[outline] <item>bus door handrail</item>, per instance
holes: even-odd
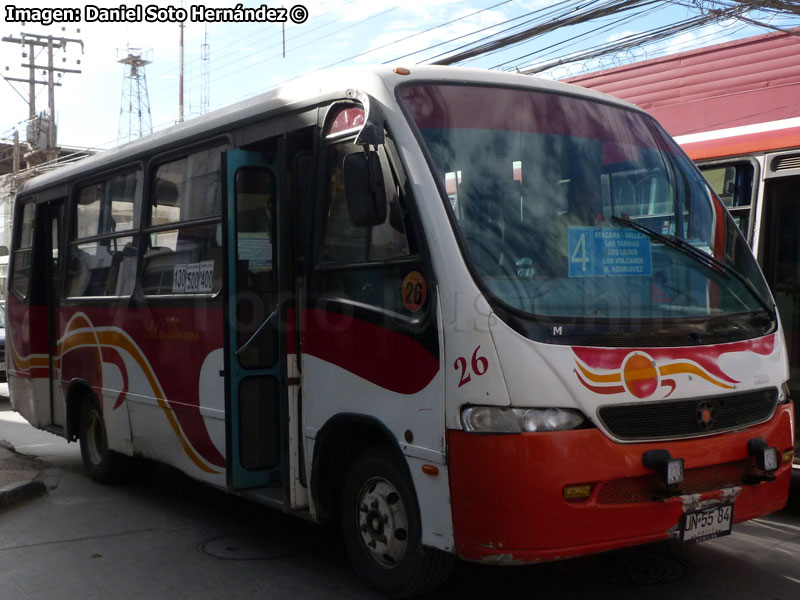
[[[280,307],[279,303],[276,303],[274,310],[269,314],[245,343],[239,347],[235,353],[237,357],[259,336],[262,331],[278,314]]]

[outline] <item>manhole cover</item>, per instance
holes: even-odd
[[[690,574],[692,570],[689,564],[680,558],[639,549],[630,549],[611,552],[580,558],[563,561],[560,565],[568,574],[588,582],[621,585],[642,585],[666,583],[678,580]]]
[[[229,533],[202,542],[199,548],[202,552],[213,557],[226,560],[268,560],[289,557],[300,553],[301,549],[298,543],[285,539],[280,536],[272,537],[267,534],[245,533]]]

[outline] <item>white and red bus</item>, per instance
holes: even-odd
[[[167,463],[196,479],[315,521],[338,518],[353,566],[365,580],[393,597],[433,589],[445,579],[455,558],[513,565],[563,558],[673,538],[696,542],[730,533],[734,524],[782,508],[787,498],[794,452],[785,343],[772,296],[743,236],[691,161],[648,114],[624,102],[576,87],[510,74],[444,67],[385,68],[316,76],[29,181],[16,197],[7,309],[9,379],[12,405],[34,425],[79,442],[88,474],[97,481],[114,481],[149,460]]]
[[[782,320],[789,359],[790,373],[789,387],[793,394],[800,393],[800,237],[797,232],[800,221],[800,118],[791,120],[756,124],[751,127],[743,126],[682,137],[687,151],[706,156],[697,160],[699,168],[749,239],[770,287]],[[773,145],[775,132],[794,136],[794,146]],[[750,142],[750,151],[743,151],[748,137],[753,134],[762,141]],[[714,146],[714,154],[707,152],[710,141]],[[705,145],[706,151],[696,152]]]
[[[659,121],[697,164],[749,242],[773,293],[783,325],[790,366],[790,389],[793,394],[800,393],[800,237],[797,232],[800,221],[800,120],[797,111],[797,99],[800,92],[800,29],[759,35],[571,78],[569,82],[619,97],[644,108]]]

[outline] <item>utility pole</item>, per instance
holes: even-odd
[[[20,170],[21,166],[21,156],[19,138],[19,132],[15,130],[13,134],[13,145],[12,172],[15,176]]]
[[[207,25],[204,34],[204,42],[201,46],[202,81],[201,104],[201,114],[204,114],[208,112],[210,105],[210,46],[208,43]]]
[[[29,122],[32,122],[36,116],[35,103],[35,86],[37,82],[35,80],[35,68],[34,66],[35,46],[32,41],[29,44],[29,51],[28,55],[30,58],[29,93]],[[5,38],[4,41],[10,41]]]
[[[182,20],[179,25],[180,31],[180,54],[179,77],[179,122],[184,122],[184,28],[185,26]]]
[[[49,114],[48,135],[46,145],[46,153],[51,161],[57,157],[55,115],[55,98],[54,87],[62,85],[54,80],[54,73],[81,73],[81,70],[60,68],[54,67],[54,51],[65,49],[68,43],[76,43],[80,45],[83,54],[83,40],[46,35],[22,33],[19,38],[9,36],[1,38],[3,42],[15,43],[28,46],[29,50],[27,54],[23,53],[23,58],[29,58],[29,63],[20,65],[24,68],[29,68],[29,77],[25,79],[6,77],[9,81],[27,82],[29,86],[29,114],[30,122],[28,130],[28,142],[35,146],[40,145],[40,140],[32,139],[31,133],[37,130],[33,126],[37,117],[35,105],[35,85],[48,85],[48,106]],[[35,65],[35,51],[37,47],[47,48],[47,66]],[[47,71],[47,81],[37,81],[34,76],[37,69]]]

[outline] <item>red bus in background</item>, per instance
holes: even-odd
[[[790,388],[795,395],[800,391],[800,43],[799,30],[766,34],[570,78],[565,81],[630,101],[654,115],[697,164],[748,240],[771,288],[783,323],[790,363]]]

